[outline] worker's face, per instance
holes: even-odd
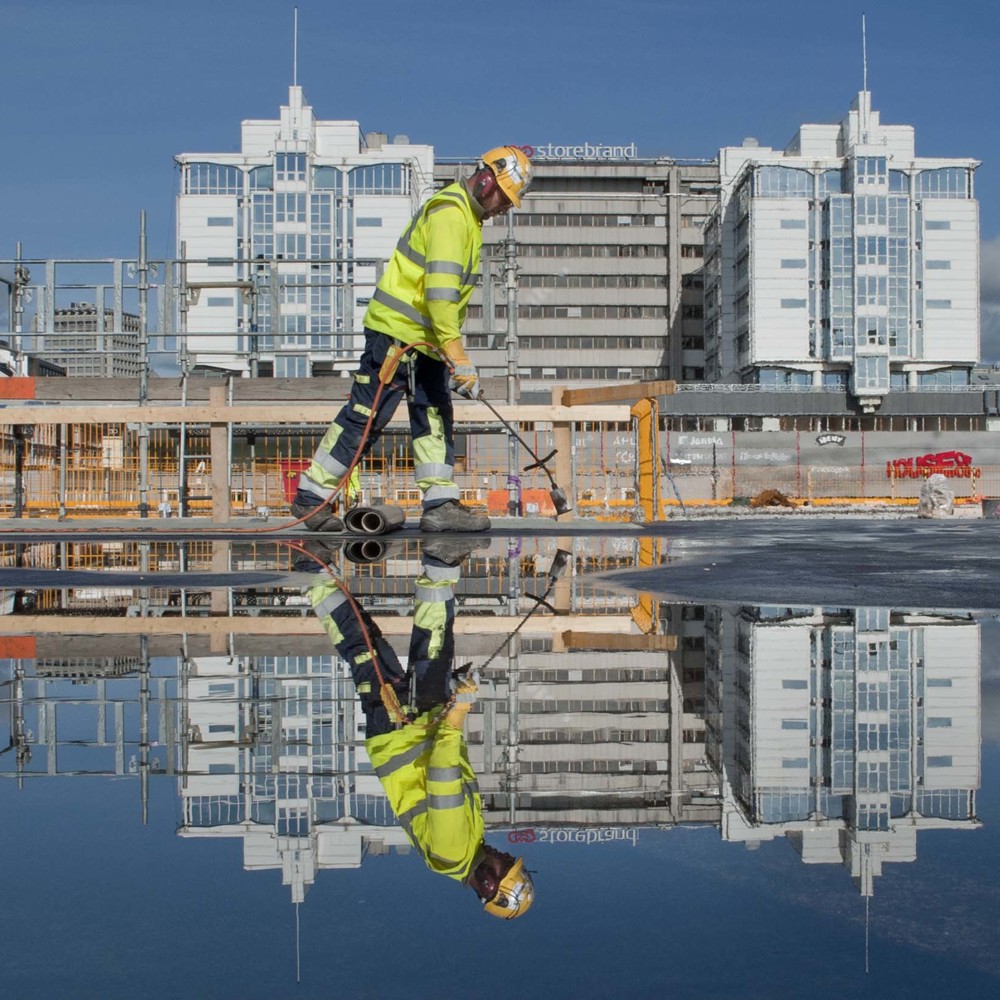
[[[496,185],[491,193],[481,201],[481,205],[484,215],[484,219],[489,219],[504,214],[512,207],[511,203],[500,187]]]

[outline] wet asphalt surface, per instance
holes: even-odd
[[[922,519],[812,518],[802,520],[778,517],[670,522],[655,533],[660,542],[659,565],[604,574],[600,578],[611,587],[655,593],[660,599],[695,603],[936,609],[994,612],[1000,610],[1000,520],[969,519],[943,520]]]

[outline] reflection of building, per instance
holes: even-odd
[[[404,832],[398,827],[364,751],[362,723],[346,664],[335,656],[199,657],[184,666],[182,716],[182,837],[242,837],[246,869],[279,869],[295,903],[302,900],[320,868],[358,867],[367,853],[385,853],[391,845],[404,852],[410,848]]]
[[[278,120],[243,121],[240,153],[182,153],[175,158],[180,167],[177,234],[179,257],[186,259],[188,349],[192,366],[280,376],[330,375],[337,360],[349,362],[361,352],[355,338],[376,279],[376,264],[389,258],[404,226],[432,186],[432,147],[374,133],[362,137],[357,121],[317,121],[299,86],[292,86]]]
[[[712,779],[703,763],[702,719],[684,708],[680,675],[675,656],[667,651],[620,651],[614,652],[553,650],[553,640],[537,639],[526,642],[513,667],[507,660],[491,674],[494,689],[480,699],[481,711],[468,722],[471,759],[479,777],[487,825],[513,826],[632,827],[691,822],[715,822],[718,818],[717,799],[703,797]]]
[[[759,147],[754,139],[720,151],[721,192],[718,211],[706,230],[706,380],[754,383],[767,386],[846,387],[866,408],[874,408],[894,388],[967,384],[979,357],[978,206],[973,195],[974,160],[916,157],[913,127],[882,125],[866,91],[860,92],[841,125],[803,124],[785,151]]]
[[[975,794],[980,782],[979,689],[979,630],[977,622],[961,616],[919,616],[882,610],[780,609],[711,610],[708,617],[706,668],[707,752],[723,783],[722,837],[750,845],[785,834],[806,863],[844,863],[862,895],[871,895],[884,862],[915,860],[918,829],[976,827]]]

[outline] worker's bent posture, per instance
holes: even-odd
[[[311,588],[308,596],[323,626],[352,671],[366,721],[366,749],[395,815],[430,870],[472,887],[490,914],[506,918],[519,917],[533,904],[533,882],[521,860],[485,844],[481,799],[462,730],[477,688],[469,679],[458,683],[456,702],[446,709],[451,693],[454,652],[453,632],[454,606],[453,589],[459,570],[425,553],[421,576],[416,580],[416,600],[407,674],[402,670],[399,660],[366,611],[352,607],[335,581],[323,579]],[[412,721],[397,729],[386,707],[373,661],[373,651],[384,681],[391,685],[400,703],[407,703],[410,675],[415,679],[415,705],[408,706]]]
[[[372,418],[362,455],[373,445],[407,392],[417,485],[422,493],[421,531],[487,531],[489,518],[462,507],[453,474],[453,413],[450,390],[472,399],[479,395],[478,374],[462,346],[461,329],[479,270],[483,221],[518,206],[531,181],[531,162],[517,147],[503,146],[484,154],[474,174],[433,194],[420,208],[400,238],[365,314],[365,346],[348,400],[323,437],[308,469],[301,476],[291,510],[312,531],[343,531],[343,523],[324,501],[338,485],[361,445],[366,423]],[[432,345],[415,347],[400,358],[400,347],[419,343]],[[385,383],[376,407],[374,401],[380,380]]]

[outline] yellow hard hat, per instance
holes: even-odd
[[[530,874],[523,868],[524,858],[518,858],[500,881],[498,889],[493,898],[484,903],[485,910],[491,914],[506,919],[512,919],[523,915],[532,905],[534,898],[534,887]]]
[[[522,197],[529,189],[532,178],[532,166],[529,157],[518,147],[508,145],[494,148],[483,154],[480,161],[481,166],[491,170],[504,194],[515,207],[520,207]]]

